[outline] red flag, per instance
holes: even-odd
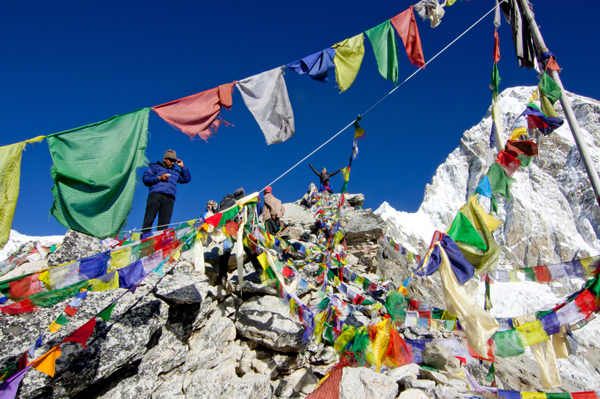
[[[495,29],[494,38],[494,55],[493,53],[494,59],[494,63],[497,63],[500,59],[499,39],[497,29]]]
[[[505,171],[508,176],[512,176],[515,171],[521,166],[521,161],[504,151],[501,151],[498,155],[496,161]]]
[[[543,266],[533,267],[534,271],[537,281],[541,283],[546,283],[552,281],[552,278],[551,273],[548,267],[544,265]]]
[[[217,227],[218,226],[223,214],[222,213],[218,213],[206,219],[205,220],[206,223],[215,227]]]
[[[596,301],[595,303],[596,298],[593,293],[586,289],[574,299],[576,304],[580,309],[580,312],[587,317],[593,312],[595,311],[596,307]]]
[[[68,305],[67,306],[64,310],[65,313],[70,316],[73,317],[76,313],[78,309],[72,307]]]
[[[28,313],[32,312],[37,309],[29,299],[25,299],[25,300],[2,307],[0,307],[1,312],[5,314],[18,315],[16,314]]]
[[[524,155],[528,157],[533,157],[538,155],[538,148],[535,142],[529,141],[508,140],[505,146],[504,151],[516,158],[519,155]]]
[[[390,20],[393,25],[402,39],[404,43],[407,53],[409,59],[412,64],[418,67],[425,67],[424,57],[419,34],[413,10],[412,4],[407,10],[399,14]]]
[[[65,338],[64,337],[63,342],[71,341],[80,343],[84,349],[87,349],[86,343],[93,331],[95,327],[96,321],[95,317],[89,320],[89,321]]]
[[[562,70],[559,66],[554,57],[552,56],[551,56],[547,63],[546,70],[548,69],[553,70],[559,72]]]
[[[20,280],[9,282],[8,285],[10,289],[10,293],[9,295],[11,299],[20,298],[26,298],[34,294],[38,293],[42,291],[42,286],[39,280],[40,271],[33,274],[20,279]]]
[[[22,356],[19,358],[17,367],[17,371],[23,370],[27,365],[29,363],[27,355],[29,351],[25,351]]]
[[[337,367],[328,373],[326,377],[320,384],[306,399],[338,399],[339,397],[340,384],[343,372],[343,367]]]
[[[195,135],[199,135],[205,141],[215,133],[222,122],[229,126],[229,123],[221,119],[220,115],[220,111],[222,107],[230,109],[232,105],[232,94],[235,81],[233,83],[222,85],[215,88],[167,103],[153,107],[155,112],[175,129],[179,130],[193,138]]]

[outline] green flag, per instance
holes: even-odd
[[[562,92],[559,86],[548,74],[544,72],[541,79],[538,87],[542,92],[550,101],[553,104],[562,97]]]
[[[63,326],[69,323],[70,321],[62,312],[57,319],[56,318],[55,323],[59,324],[59,325]]]
[[[457,242],[460,241],[471,245],[484,251],[488,250],[485,242],[479,234],[471,222],[463,213],[459,211],[454,220],[447,233],[453,241]]]
[[[394,82],[396,85],[398,78],[398,66],[397,45],[394,33],[394,30],[389,19],[387,21],[365,32],[371,42],[378,66],[379,71],[383,77]]]
[[[498,163],[494,162],[490,167],[487,175],[491,186],[492,194],[500,193],[505,199],[510,200],[511,198],[509,188],[512,183],[516,180],[508,176],[502,167]]]
[[[116,302],[111,305],[100,312],[97,316],[107,322],[111,320],[110,319],[112,312],[114,309],[116,305]]]
[[[137,178],[136,169],[144,165],[147,161],[144,155],[147,143],[149,109],[145,108],[134,112],[113,117],[107,120],[70,130],[53,134],[47,137],[49,147],[53,162],[51,173],[54,183],[53,189],[54,201],[50,212],[63,226],[99,238],[114,236],[126,222],[126,217],[130,211]]]
[[[492,89],[493,99],[497,101],[498,98],[499,86],[501,80],[496,63],[494,63],[491,78],[491,87]]]

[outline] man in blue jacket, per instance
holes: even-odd
[[[149,192],[142,230],[143,237],[148,236],[155,218],[158,212],[158,221],[157,230],[163,230],[167,228],[170,222],[173,210],[177,190],[176,183],[184,184],[191,181],[191,176],[189,170],[185,167],[182,160],[178,159],[174,150],[169,149],[165,152],[163,162],[159,162],[150,164],[144,173],[142,179],[144,184],[149,187]],[[174,169],[175,164],[179,166],[181,170]]]

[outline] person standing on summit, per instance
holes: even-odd
[[[309,164],[310,167],[317,176],[319,176],[320,180],[320,186],[319,191],[323,192],[327,191],[331,194],[333,194],[333,190],[329,183],[329,178],[335,175],[340,172],[342,168],[339,169],[333,173],[329,174],[328,174],[326,169],[325,167],[323,168],[321,173],[317,172],[312,165],[313,164]]]
[[[148,236],[152,228],[152,225],[158,213],[158,219],[157,230],[164,230],[169,225],[174,207],[175,198],[177,190],[177,183],[183,184],[191,182],[191,175],[181,159],[178,159],[175,151],[170,149],[165,151],[163,162],[158,161],[149,165],[143,175],[142,180],[145,185],[149,187],[149,193],[142,228],[142,238]],[[174,168],[175,165],[179,166],[180,170]]]

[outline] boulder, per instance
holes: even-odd
[[[421,369],[418,364],[414,363],[413,363],[391,369],[387,373],[388,376],[395,379],[396,382],[400,381],[404,377],[413,375],[418,376],[420,373]]]
[[[72,230],[68,230],[61,245],[57,249],[54,253],[48,255],[47,260],[48,266],[54,266],[63,264],[94,255],[109,249],[110,247],[102,244],[99,239]]]
[[[301,350],[305,345],[302,339],[305,328],[302,324],[293,320],[290,316],[289,309],[279,298],[272,296],[255,296],[243,303],[237,313],[237,319],[235,325],[237,330],[240,335],[250,340],[255,341],[267,347],[280,352],[296,352]]]
[[[404,391],[398,396],[398,399],[431,399],[424,392],[418,389],[408,389]]]
[[[376,243],[379,238],[386,230],[386,225],[383,219],[378,215],[369,210],[358,210],[347,213],[347,224],[345,228],[345,238],[348,245],[357,245],[367,242]]]
[[[216,297],[215,289],[209,285],[210,281],[205,275],[197,272],[189,273],[175,273],[167,275],[156,285],[155,295],[169,303],[180,304],[200,304],[208,296]]]
[[[421,354],[424,364],[437,369],[456,373],[460,372],[460,364],[459,360],[455,358],[453,353],[451,350],[444,347],[439,343],[434,341],[426,343],[426,349]]]
[[[340,384],[340,390],[339,399],[357,399],[372,398],[385,399],[387,398],[392,399],[397,397],[399,388],[395,379],[363,367],[357,368],[346,367],[343,371],[342,378]]]

